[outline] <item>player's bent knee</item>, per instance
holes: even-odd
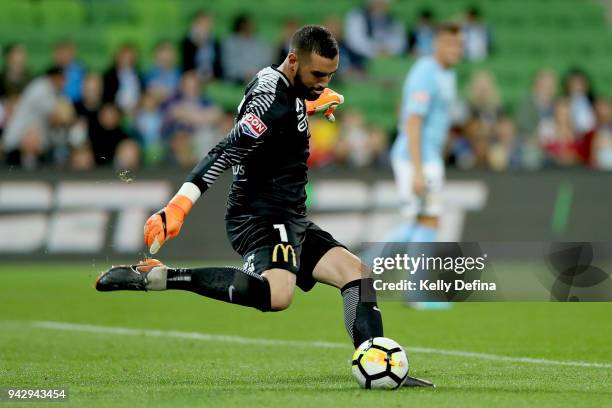
[[[338,288],[341,288],[348,283],[363,278],[366,274],[365,267],[361,262],[359,258],[344,248],[340,247],[336,247],[329,250],[319,262],[315,268],[312,276],[317,280],[329,284]]]
[[[282,269],[272,269],[264,272],[261,274],[268,280],[270,287],[270,301],[271,311],[281,311],[286,309],[291,305],[296,282],[296,276],[289,271]]]
[[[278,292],[271,292],[271,311],[280,311],[285,310],[292,304],[293,293],[286,292],[282,292],[276,291]]]
[[[338,287],[341,288],[348,283],[356,280],[361,279],[366,275],[364,270],[365,266],[363,265],[361,261],[358,257],[351,253],[350,252],[350,257],[347,257],[347,262],[342,265],[339,269],[338,283]]]

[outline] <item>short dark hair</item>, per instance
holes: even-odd
[[[480,9],[477,6],[473,5],[467,8],[467,15],[474,18],[479,18],[481,15]]]
[[[62,67],[55,65],[47,69],[45,73],[46,76],[63,76],[64,74],[64,70]]]
[[[419,15],[420,18],[429,20],[433,19],[433,13],[431,9],[427,8],[424,8],[420,10]]]
[[[243,29],[244,25],[253,23],[252,17],[249,14],[245,13],[240,13],[234,17],[234,19],[232,23],[232,32],[234,33],[238,33]]]
[[[12,51],[18,48],[24,48],[25,50],[25,45],[22,43],[16,42],[12,42],[14,43],[10,43],[2,50],[2,54],[4,58],[8,57]]]
[[[459,24],[452,22],[443,22],[436,25],[434,30],[436,35],[443,33],[453,34],[453,35],[457,34],[461,32],[461,27]]]
[[[56,42],[54,47],[56,50],[61,48],[70,47],[74,48],[74,42],[73,42],[69,39],[63,38]]]
[[[316,25],[305,25],[293,34],[290,43],[290,51],[299,55],[314,53],[328,59],[333,59],[338,55],[339,51],[338,45],[336,40],[330,31],[324,27]]]
[[[198,19],[201,18],[208,18],[212,17],[212,14],[206,9],[197,9],[192,13],[190,17],[190,21],[193,22]]]

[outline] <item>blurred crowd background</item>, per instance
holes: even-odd
[[[0,75],[0,164],[33,169],[48,166],[85,171],[101,166],[130,169],[170,164],[191,167],[229,132],[246,82],[262,67],[283,61],[291,34],[304,23],[323,24],[335,34],[341,47],[340,69],[331,86],[344,94],[346,101],[333,124],[318,117],[311,118],[311,167],[320,168],[387,166],[389,147],[397,133],[397,114],[404,78],[414,60],[433,51],[433,27],[437,21],[450,20],[461,22],[464,34],[464,60],[458,68],[460,97],[456,103],[446,156],[448,164],[459,168],[528,169],[561,166],[612,170],[612,69],[606,5],[587,0],[445,1],[376,0],[327,2],[316,0],[305,2],[262,0],[250,5],[236,1],[138,0],[4,0],[0,6],[0,40],[2,60]]]

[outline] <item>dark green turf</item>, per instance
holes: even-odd
[[[460,406],[610,406],[612,399],[612,369],[512,362],[416,352],[409,353],[412,374],[435,380],[438,389],[407,389],[396,392],[359,390],[350,373],[351,346],[343,325],[341,298],[337,290],[321,286],[307,294],[297,293],[292,307],[285,312],[269,314],[209,300],[190,293],[96,293],[92,287],[100,265],[33,265],[5,264],[0,267],[0,386],[70,387],[70,406],[203,406],[278,407],[361,406],[367,407]],[[460,304],[448,311],[416,312],[396,303],[382,303],[386,335],[407,346],[488,353],[505,356],[606,363],[612,363],[612,304],[511,303],[483,304]],[[344,342],[347,348],[328,348],[255,345],[187,339],[59,331],[34,327],[31,322],[44,320],[96,325],[182,331],[284,340]]]

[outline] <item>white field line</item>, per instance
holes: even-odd
[[[255,345],[299,347],[318,347],[327,348],[350,349],[350,342],[344,343],[320,341],[302,341],[256,338],[228,335],[220,335],[192,332],[173,331],[149,329],[140,329],[121,327],[102,326],[51,321],[33,321],[29,324],[34,328],[74,332],[80,332],[135,336],[158,337],[218,342],[224,342]],[[405,347],[409,353],[421,353],[443,355],[504,362],[579,367],[612,369],[612,363],[603,363],[576,361],[567,361],[525,357],[515,357],[484,353],[455,350],[450,350],[420,347]]]

